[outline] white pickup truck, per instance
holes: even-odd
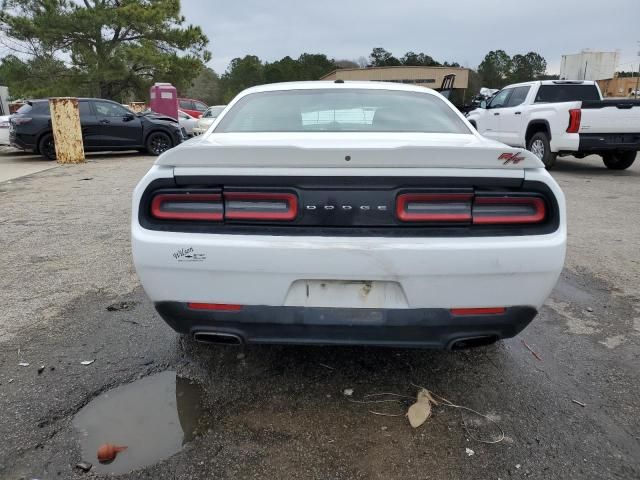
[[[606,166],[611,169],[622,170],[632,165],[640,148],[640,101],[624,99],[603,100],[597,84],[592,81],[549,80],[522,83],[507,86],[499,92],[487,103],[467,114],[467,119],[482,135],[514,147],[525,147],[540,158],[548,169],[553,167],[558,156],[570,155],[580,158],[593,154],[601,155]]]

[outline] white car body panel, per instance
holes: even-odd
[[[0,116],[0,145],[9,145],[9,115]]]
[[[157,165],[184,167],[214,166],[219,167],[315,167],[320,166],[345,169],[357,167],[484,168],[503,166],[507,169],[538,168],[543,165],[535,156],[523,154],[519,162],[503,164],[498,158],[502,153],[521,153],[522,149],[510,148],[498,142],[487,141],[478,135],[395,133],[368,133],[348,132],[330,133],[316,132],[312,135],[301,133],[241,133],[217,134],[213,132],[186,144],[183,149],[169,151],[158,159]],[[351,160],[344,161],[347,154]]]
[[[625,109],[618,109],[613,106],[600,109],[583,109],[579,133],[590,133],[594,132],[601,133],[635,133],[640,131],[640,107],[636,107]]]

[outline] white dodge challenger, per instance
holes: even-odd
[[[447,100],[431,89],[390,83],[337,81],[273,84],[247,89],[237,96],[204,134],[162,154],[136,188],[133,196],[132,239],[134,262],[144,288],[165,321],[178,332],[212,343],[362,344],[405,347],[464,348],[515,336],[530,323],[558,280],[564,262],[566,243],[565,199],[559,187],[533,153],[483,138]]]

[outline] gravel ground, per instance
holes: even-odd
[[[203,386],[203,410],[195,436],[178,454],[126,474],[122,478],[385,478],[421,479],[512,478],[568,479],[640,478],[640,361],[640,256],[636,251],[640,222],[640,163],[623,172],[608,172],[597,158],[560,160],[554,175],[567,195],[569,214],[569,247],[565,272],[548,303],[523,335],[489,347],[461,352],[444,352],[363,348],[248,347],[242,350],[196,344],[173,333],[156,315],[137,282],[130,258],[129,235],[130,193],[153,160],[147,156],[102,156],[82,166],[60,167],[0,185],[1,292],[5,310],[0,322],[0,478],[104,478],[94,469],[86,474],[73,467],[83,456],[72,416],[99,394],[149,375],[170,370]],[[425,386],[452,401],[487,414],[506,433],[504,441],[492,445],[481,441],[497,437],[496,425],[453,408],[435,407],[435,416],[419,429],[411,429],[404,418],[370,414],[383,406],[351,402],[369,393],[390,392],[411,396],[418,390],[412,384]],[[126,308],[112,312],[106,308],[125,301]],[[399,405],[387,405],[387,414],[403,410]],[[191,410],[193,405],[179,405],[178,414]],[[354,389],[353,397],[343,395],[344,389]],[[86,367],[79,361],[96,359]]]

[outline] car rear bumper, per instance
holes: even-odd
[[[538,309],[554,287],[564,262],[566,231],[562,228],[551,234],[513,237],[429,238],[343,237],[290,237],[284,236],[184,233],[147,230],[134,223],[132,234],[133,255],[136,268],[146,292],[153,301],[203,302],[248,305],[363,308],[403,308],[407,309],[530,306]]]
[[[613,150],[629,150],[636,151],[640,150],[640,132],[636,133],[608,133],[600,134],[596,133],[590,134],[580,134],[579,152],[597,152]]]
[[[533,307],[511,307],[498,314],[456,315],[445,309],[372,309],[247,306],[237,311],[211,311],[194,309],[182,302],[157,302],[155,306],[162,318],[177,332],[208,341],[235,339],[237,343],[339,345],[365,345],[451,349],[491,343],[496,340],[515,336],[528,325],[537,313]]]

